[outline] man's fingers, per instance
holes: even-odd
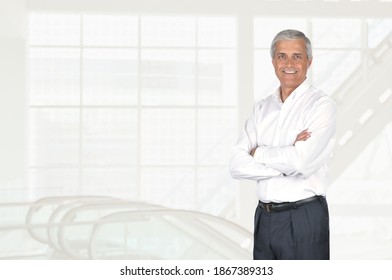
[[[305,140],[309,138],[311,134],[309,133],[311,132],[308,132],[304,133],[298,136],[297,139],[300,140]]]
[[[299,141],[305,141],[311,136],[311,132],[307,132],[309,131],[306,129],[302,131],[297,135],[295,142],[294,141],[294,146],[296,142]]]

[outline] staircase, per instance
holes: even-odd
[[[336,180],[346,168],[384,128],[392,119],[392,31],[380,44],[378,47],[369,52],[367,58],[367,67],[362,63],[354,73],[335,93],[332,97],[336,100],[338,108],[337,123],[337,139],[332,160],[330,164],[330,177],[331,181]]]

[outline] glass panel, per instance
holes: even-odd
[[[138,180],[138,173],[136,168],[87,168],[83,169],[82,178],[82,190],[84,195],[117,197],[121,199],[135,200],[139,199]]]
[[[157,204],[172,208],[189,209],[194,209],[196,197],[195,192],[195,173],[193,168],[185,168],[181,167],[175,168],[167,168],[157,167],[155,168],[143,168],[141,177],[142,193],[142,200],[146,200],[153,204]]]
[[[182,106],[195,104],[195,52],[182,50],[147,50],[142,52],[142,105],[178,105]]]
[[[129,165],[138,163],[138,117],[136,109],[130,109],[118,108],[108,109],[83,109],[83,163],[90,165]]]
[[[65,46],[76,45],[80,45],[81,30],[80,16],[78,15],[45,14],[37,14],[33,13],[29,15],[28,30],[29,38],[28,40],[30,45],[60,45]]]
[[[373,48],[377,47],[383,39],[384,39],[389,36],[390,38],[392,35],[392,19],[369,19],[368,21],[367,19],[369,33],[368,36],[368,47]]]
[[[238,136],[237,133],[237,109],[199,109],[198,116],[198,163],[202,165],[227,165],[230,160],[232,148],[236,141]]]
[[[142,112],[141,148],[142,158],[142,164],[147,165],[191,165],[195,164],[195,147],[196,143],[195,136],[195,109],[169,109],[144,109]]]
[[[216,50],[212,51],[198,51],[198,104],[201,105],[230,106],[236,105],[237,81],[236,56],[235,51]]]
[[[133,16],[109,15],[85,15],[83,18],[83,44],[88,45],[113,46],[138,46],[138,18]]]
[[[254,44],[255,48],[266,48],[269,50],[272,41],[276,34],[281,31],[287,29],[296,29],[301,31],[308,35],[307,23],[307,19],[293,18],[254,18]]]
[[[198,205],[200,205],[200,211],[206,212],[215,215],[222,215],[226,217],[234,217],[236,212],[235,207],[235,200],[237,193],[237,186],[235,181],[231,179],[228,171],[228,167],[200,167],[198,170]]]
[[[376,180],[380,182],[379,187],[381,187],[383,181],[392,181],[392,161],[392,112],[390,115],[390,121],[388,124],[388,118],[383,120],[387,123],[382,131],[374,136],[372,141],[361,151],[358,154],[352,155],[352,162],[348,165],[344,171],[339,177],[337,181],[345,182],[345,180],[362,181],[366,185],[366,181]],[[377,192],[373,192],[373,190],[376,186],[370,183],[367,187],[372,193],[361,198],[358,194],[354,198],[362,200],[361,203],[365,203],[370,196],[379,203],[387,203],[387,200],[383,201],[386,197],[389,201],[392,201],[392,193],[391,184],[388,186],[391,191],[389,197],[385,193],[381,195],[381,190],[377,190]],[[339,198],[339,202],[343,202],[345,201]],[[352,191],[355,191],[354,184]],[[334,190],[338,193],[339,189]],[[349,200],[349,197],[344,198]]]
[[[149,17],[141,17],[141,43],[143,47],[194,47],[196,43],[196,37],[195,18],[191,17],[161,17],[157,16]]]
[[[197,32],[198,36],[197,41],[198,47],[235,47],[237,43],[236,42],[237,23],[235,18],[229,17],[225,18],[211,17],[204,18],[197,18]]]
[[[29,76],[29,97],[30,105],[76,105],[80,103],[80,49],[64,49],[58,48],[54,49],[44,48],[30,48],[29,53],[28,78]]]
[[[314,48],[359,48],[361,45],[361,21],[358,19],[312,19],[313,32],[313,38],[312,43]]]
[[[202,17],[197,19],[193,16],[149,16],[143,17],[120,15],[50,15],[31,16],[30,46],[28,70],[30,106],[56,106],[52,108],[29,108],[29,182],[33,195],[105,195],[134,200],[141,199],[171,207],[186,209],[201,209],[220,214],[229,202],[220,203],[218,198],[232,196],[224,190],[206,202],[209,187],[220,192],[220,186],[226,185],[228,163],[232,147],[237,138],[236,109],[219,108],[223,106],[235,107],[237,102],[237,58],[236,47],[237,23],[235,17]],[[204,167],[200,175],[196,175],[199,167],[195,164],[214,165],[210,168]],[[198,179],[201,184],[203,195],[197,195]],[[211,106],[202,110],[194,106]],[[65,34],[65,38],[56,35],[61,32]]]
[[[30,109],[29,120],[30,122],[29,127],[30,129],[29,134],[30,138],[29,145],[29,164],[33,166],[59,166],[79,164],[79,109],[66,109],[58,108],[56,109]]]
[[[79,169],[73,168],[56,169],[58,168],[50,169],[38,169],[32,168],[29,172],[29,187],[32,191],[32,197],[29,199],[37,199],[42,197],[57,196],[69,196],[78,195],[80,191],[79,184]]]
[[[392,140],[392,122],[387,123],[380,133],[372,133],[373,140],[369,142],[367,146],[356,154],[352,154],[352,160],[342,174],[331,185],[328,190],[328,199],[330,208],[335,215],[332,220],[331,228],[335,245],[335,254],[338,258],[345,259],[384,259],[388,259],[391,246],[391,240],[389,237],[392,231],[391,209],[392,193],[392,174],[391,170],[392,166]],[[361,251],[354,250],[359,242],[361,242]],[[370,215],[368,209],[374,209]],[[349,213],[345,210],[350,209]]]
[[[361,61],[361,56],[359,51],[314,51],[314,57],[318,59],[313,60],[312,66],[314,75],[314,84],[319,88],[329,95],[331,95],[338,90],[339,86],[343,84],[346,79],[349,78],[360,65]]]
[[[275,92],[279,86],[279,81],[276,76],[271,60],[271,58],[269,50],[256,50],[254,53],[254,100],[258,101],[266,97],[271,94],[275,93]]]
[[[136,105],[138,98],[138,61],[137,63],[138,56],[136,50],[118,49],[85,49],[83,55],[83,104],[86,105]]]

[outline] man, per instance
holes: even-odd
[[[333,146],[336,127],[336,107],[334,101],[325,94],[311,85],[307,77],[307,71],[312,62],[312,49],[310,40],[301,32],[296,30],[284,30],[277,34],[271,43],[271,56],[276,75],[280,82],[280,86],[276,92],[255,104],[253,110],[235,147],[230,165],[231,176],[237,179],[248,179],[257,181],[257,193],[259,201],[255,214],[254,241],[254,259],[329,259],[329,217],[326,199],[326,163],[330,156]]]

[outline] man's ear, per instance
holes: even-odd
[[[273,66],[275,67],[275,61],[272,57],[271,61]]]
[[[307,68],[309,68],[310,67],[312,63],[312,59],[310,59],[309,61],[308,59],[308,64]]]

